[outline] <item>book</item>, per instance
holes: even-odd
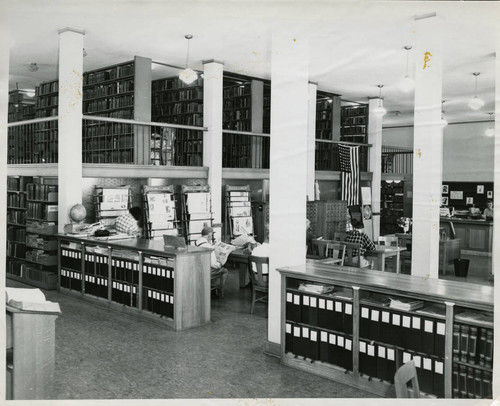
[[[408,311],[415,310],[420,308],[424,305],[423,301],[414,299],[401,299],[403,298],[396,299],[390,298],[390,302],[391,300],[389,307]]]
[[[49,312],[54,312],[61,313],[59,303],[47,301],[43,292],[39,289],[15,288],[5,287],[6,300],[6,304],[15,308],[26,311]]]
[[[334,286],[330,285],[320,285],[304,283],[301,283],[298,290],[301,291],[318,294],[325,294],[333,292],[334,288]]]

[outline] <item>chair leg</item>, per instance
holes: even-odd
[[[252,302],[251,307],[250,314],[253,314],[255,301],[256,301],[256,291],[253,286],[252,284]]]
[[[219,282],[220,298],[224,298],[224,279],[222,275],[221,276],[219,280]]]

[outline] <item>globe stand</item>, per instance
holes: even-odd
[[[80,233],[82,229],[89,225],[84,222],[86,215],[86,210],[84,206],[80,204],[75,204],[70,210],[69,215],[71,223],[64,225],[64,233]]]

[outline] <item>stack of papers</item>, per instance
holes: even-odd
[[[426,306],[426,307],[416,311],[418,313],[431,316],[445,316],[446,312],[445,305],[437,304],[432,304],[434,305]]]
[[[460,313],[455,315],[455,320],[461,322],[472,322],[480,325],[486,327],[493,328],[493,313],[483,313],[468,311],[470,312],[466,312]]]
[[[313,284],[301,283],[298,290],[301,291],[318,294],[325,294],[333,292],[334,288],[333,286],[329,285],[319,285]]]
[[[410,299],[401,299],[403,298],[396,299],[390,298],[390,307],[392,308],[409,311],[418,309],[423,307],[424,303],[422,300]]]

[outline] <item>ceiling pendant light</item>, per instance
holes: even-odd
[[[448,124],[447,120],[444,117],[444,106],[445,100],[442,101],[441,116],[441,123],[443,127],[446,127]]]
[[[475,77],[475,96],[469,101],[468,106],[473,110],[477,110],[481,108],[484,104],[483,100],[477,96],[477,79],[480,74],[479,72],[474,72],[473,74]]]
[[[409,75],[409,51],[413,48],[410,46],[406,46],[403,48],[407,51],[406,70],[406,74],[403,80],[400,82],[399,87],[402,91],[407,93],[414,89],[415,83],[414,85],[414,81]]]
[[[491,137],[495,136],[495,129],[493,127],[492,119],[493,113],[489,113],[490,117],[489,124],[489,128],[485,131],[485,135],[489,137]]]
[[[379,88],[378,106],[373,111],[373,113],[377,116],[381,117],[385,115],[386,113],[386,109],[382,106],[381,99],[382,101],[381,93],[382,87],[385,85],[377,85]]]
[[[189,68],[189,59],[190,41],[193,37],[194,36],[187,34],[189,35],[185,35],[185,37],[188,41],[187,55],[186,60],[186,68],[182,71],[180,72],[179,76],[180,80],[186,84],[190,84],[194,82],[198,77],[197,73],[193,70]]]

